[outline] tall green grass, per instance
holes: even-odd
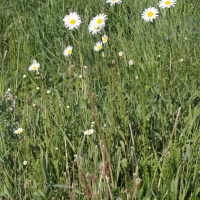
[[[0,198],[5,199],[136,199],[199,199],[199,193],[200,189],[199,178],[200,169],[199,160],[200,145],[199,140],[199,118],[200,114],[199,99],[199,75],[200,49],[199,34],[200,6],[198,0],[190,0],[178,1],[174,7],[170,9],[170,21],[168,9],[159,9],[158,5],[158,1],[137,1],[127,0],[112,7],[104,0],[100,1],[85,0],[67,1],[61,0],[53,1],[15,0],[2,0],[0,4],[0,61],[1,65],[0,84]],[[108,19],[102,34],[93,35],[88,32],[88,24],[93,17],[101,13],[106,14]],[[64,25],[62,19],[71,12],[77,12],[83,22],[77,31],[69,31]],[[141,17],[143,10],[151,6],[158,8],[160,15],[155,19],[155,30],[152,23],[144,22]],[[96,53],[93,48],[95,43],[99,41],[104,34],[108,35],[108,44],[103,45],[106,57],[102,57],[102,51]],[[35,58],[40,64],[39,75],[33,72],[29,72],[28,68]],[[69,45],[74,47],[72,55],[67,58],[63,56],[64,49]],[[93,134],[85,137],[83,132],[91,128],[95,130]],[[25,130],[19,135],[13,134],[14,130],[21,127]],[[130,58],[134,61],[134,65],[129,65]],[[157,38],[159,43],[161,58],[159,54]],[[117,54],[123,50],[122,58]],[[24,166],[22,161],[27,161],[28,165]],[[83,65],[88,67],[81,71]],[[80,40],[80,51],[79,49],[78,36]]]

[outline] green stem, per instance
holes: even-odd
[[[146,118],[145,120],[146,116],[145,101],[144,91],[143,90],[141,81],[137,68],[135,67],[138,77],[140,84],[140,90],[142,94],[143,109],[143,122],[144,120],[143,125],[143,139],[144,153],[144,160],[145,158],[145,151],[146,153],[145,148],[145,137],[146,123]]]
[[[153,25],[155,32],[157,42],[159,54],[159,56],[161,56],[160,51],[159,41],[158,38],[156,29],[155,25],[155,21],[153,21]],[[162,68],[161,57],[160,60],[160,80],[162,80]]]

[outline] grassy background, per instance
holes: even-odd
[[[147,8],[152,6],[158,8],[158,1],[154,0],[150,2],[145,0],[140,1],[124,0],[121,4],[112,7],[103,0],[99,1],[85,0],[68,1],[60,0],[35,1],[18,0],[14,1],[2,0],[0,4],[0,60],[1,66],[0,83],[0,194],[2,199],[109,199],[126,198],[139,199],[199,199],[200,186],[199,181],[199,117],[200,113],[199,102],[199,75],[200,49],[199,34],[200,6],[198,0],[188,0],[178,1],[174,7],[170,9],[170,22],[168,16],[168,9],[159,10],[160,14],[155,23],[161,54],[159,59],[158,46],[153,23],[148,23],[141,19],[142,12]],[[88,24],[93,17],[101,13],[107,14],[106,25],[101,35],[91,35],[88,30]],[[71,12],[77,12],[83,22],[77,31],[70,31],[64,27],[62,19]],[[109,43],[104,45],[106,58],[102,57],[102,52],[95,52],[93,48],[95,43],[99,41],[104,34],[108,35]],[[27,71],[34,58],[42,65],[39,69],[40,75]],[[63,51],[68,46],[74,46],[72,55],[67,58],[63,56]],[[95,132],[89,136],[84,136],[83,132],[91,128],[91,122],[95,122],[94,127]],[[177,115],[178,119],[169,151],[166,152]],[[20,127],[25,129],[21,135],[14,135],[13,131]],[[105,142],[103,148],[99,143],[103,136]],[[127,63],[131,58],[134,62],[133,67]],[[28,166],[23,166],[23,160],[28,160]],[[162,66],[162,78],[160,78],[160,62]],[[110,179],[110,184],[106,183],[106,174]],[[123,51],[123,57],[118,56],[118,51]],[[134,160],[134,177],[131,164]],[[87,71],[81,70],[82,66],[87,66]],[[81,49],[79,53],[78,39],[79,37]],[[134,145],[131,135],[131,129],[133,133]],[[171,49],[171,66],[170,63],[170,45]],[[130,190],[134,190],[135,194],[131,194]],[[52,92],[47,95],[47,89]],[[177,111],[181,107],[180,115]],[[97,117],[95,121],[94,111]],[[9,87],[11,91],[7,92]]]

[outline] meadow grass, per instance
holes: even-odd
[[[199,100],[200,93],[199,89],[200,35],[199,21],[200,17],[200,5],[198,0],[178,0],[175,7],[163,9],[159,8],[157,0],[148,1],[122,0],[122,3],[111,6],[104,0],[78,0],[74,1],[54,0],[39,1],[31,0],[1,0],[0,5],[0,61],[1,65],[0,82],[0,199],[141,199],[166,199],[171,200],[200,199],[200,166],[199,162],[200,142],[199,121],[200,113]],[[91,19],[101,12],[107,15],[106,25],[100,34],[93,35],[87,30]],[[63,17],[72,12],[77,12],[83,21],[78,30],[70,30],[64,26]],[[159,15],[154,22],[145,22],[141,16],[144,10],[149,7],[156,7],[159,11]],[[103,50],[98,52],[94,51],[94,46],[105,33],[108,37],[108,43],[103,45]],[[28,70],[34,59],[40,63],[39,74]],[[62,52],[68,46],[73,46],[72,55],[65,57]],[[90,135],[84,135],[84,131],[94,128],[94,133]],[[21,134],[17,135],[13,132],[20,127],[24,129]],[[120,51],[124,52],[122,56],[117,55]],[[129,60],[133,60],[133,65],[129,65]],[[27,160],[27,165],[22,164]],[[105,57],[101,56],[104,51]]]

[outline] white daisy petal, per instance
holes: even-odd
[[[84,131],[84,135],[92,135],[90,134],[94,133],[94,129],[88,129],[90,130]]]
[[[176,3],[176,0],[161,0],[159,3],[159,7],[164,8],[171,8],[169,7],[173,6],[173,8]]]
[[[73,47],[72,46],[68,46],[64,51],[63,55],[67,57],[68,56],[72,54],[72,51]]]
[[[106,3],[110,3],[111,5],[111,6],[116,4],[117,2],[119,4],[123,1],[119,0],[107,0]]]
[[[99,42],[95,44],[94,49],[96,51],[100,51],[102,48],[102,42]]]
[[[65,25],[65,26],[69,28],[69,30],[78,29],[78,28],[82,22],[79,15],[75,12],[71,13],[70,14],[65,16],[63,20]]]
[[[19,128],[13,132],[15,133],[13,134],[19,134],[25,129]]]
[[[142,15],[142,17],[146,22],[151,21],[152,21],[157,17],[159,12],[158,11],[155,7],[151,7],[147,9],[146,8]]]
[[[39,69],[40,65],[39,63],[34,63],[30,66],[29,67],[29,71],[37,71],[38,73],[38,67]]]

